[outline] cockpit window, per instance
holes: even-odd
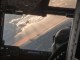
[[[71,26],[72,20],[73,19],[62,16],[52,15],[48,15],[45,17],[33,15],[19,15],[9,14],[5,14],[4,29],[3,39],[5,40],[5,45],[18,46],[23,49],[39,50],[42,51],[51,51],[51,48],[53,47],[51,47],[53,43],[53,36],[60,30],[66,27],[67,27]]]
[[[76,4],[77,0],[64,0],[66,1],[62,0],[50,0],[50,2],[49,6],[60,7],[71,8],[75,8],[76,6]]]

